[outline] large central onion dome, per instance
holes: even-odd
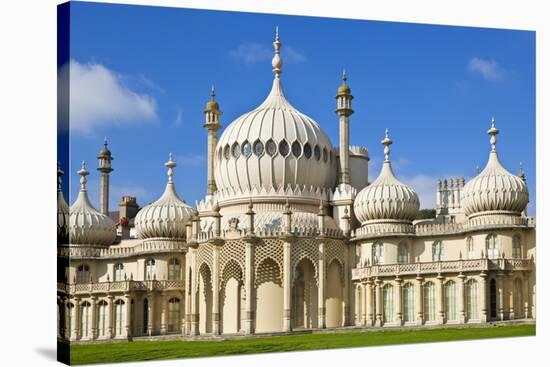
[[[100,245],[105,246],[113,244],[116,238],[116,228],[115,224],[111,218],[95,209],[91,204],[88,198],[86,186],[87,181],[86,177],[89,173],[86,168],[85,162],[82,162],[82,166],[78,173],[81,177],[80,181],[81,187],[80,191],[76,200],[70,208],[69,225],[70,244],[85,245]]]
[[[394,175],[389,157],[390,150],[389,146],[392,142],[388,136],[387,128],[385,138],[381,143],[385,146],[384,150],[385,158],[381,172],[377,179],[358,193],[354,203],[354,212],[358,220],[364,225],[379,223],[410,223],[415,219],[419,209],[420,204],[418,196],[414,190],[409,186],[399,181]]]
[[[165,165],[168,169],[168,182],[164,192],[160,198],[155,202],[146,206],[138,212],[135,218],[135,226],[139,237],[143,239],[156,238],[186,239],[186,226],[192,217],[194,212],[192,208],[181,199],[177,194],[173,180],[173,169],[177,165],[172,159],[172,155],[170,154],[169,160]]]
[[[466,215],[470,218],[484,215],[499,214],[512,215],[519,216],[526,207],[529,200],[529,195],[527,186],[521,178],[508,172],[502,165],[498,157],[496,149],[496,136],[499,131],[495,126],[495,121],[493,118],[491,127],[487,132],[491,136],[490,141],[492,147],[487,164],[481,173],[467,183],[462,191],[462,196],[461,201]]]
[[[253,193],[257,196],[280,190],[311,190],[332,188],[335,180],[336,163],[330,139],[315,121],[294,108],[287,99],[284,93],[280,78],[282,63],[280,52],[281,43],[277,34],[274,44],[275,55],[272,61],[273,71],[275,75],[271,91],[263,103],[255,109],[239,117],[226,128],[219,141],[216,150],[216,160],[215,177],[220,204],[225,198],[240,194],[245,195]]]

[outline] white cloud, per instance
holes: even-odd
[[[426,175],[417,175],[410,177],[402,177],[401,180],[405,183],[412,187],[416,192],[419,197],[421,209],[431,209],[435,208],[436,204],[436,186],[437,178]]]
[[[261,62],[266,62],[271,60],[274,54],[273,48],[259,43],[245,42],[240,44],[237,48],[229,52],[229,56],[235,60],[244,63],[245,65],[249,65]],[[298,63],[306,62],[306,57],[303,52],[290,46],[283,46],[281,51],[282,53],[283,62]]]
[[[177,127],[181,126],[183,122],[183,112],[181,108],[178,108],[175,119],[174,120],[174,125]]]
[[[474,57],[469,60],[468,65],[468,70],[472,73],[481,75],[485,79],[491,81],[499,81],[503,79],[505,71],[495,60],[491,59],[485,59]]]
[[[73,132],[84,134],[89,133],[98,127],[109,125],[126,125],[153,121],[157,120],[157,108],[155,99],[150,95],[137,93],[128,88],[123,82],[122,77],[117,73],[98,63],[83,64],[73,59],[70,62],[70,127]]]

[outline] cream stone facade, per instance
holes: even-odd
[[[229,124],[218,139],[222,112],[213,92],[204,110],[208,157],[206,197],[193,207],[178,196],[176,163],[171,156],[166,164],[168,177],[165,191],[157,201],[139,209],[135,198],[123,197],[117,219],[112,220],[108,206],[112,155],[106,141],[98,157],[101,189],[100,212],[89,202],[87,190],[88,171],[84,162],[80,171],[80,193],[69,209],[59,185],[63,174],[58,168],[58,338],[73,341],[128,339],[172,334],[186,337],[290,332],[302,329],[320,329],[352,326],[365,328],[475,323],[535,318],[535,219],[525,215],[529,197],[523,172],[516,176],[503,169],[496,148],[497,129],[493,120],[489,132],[491,145],[487,167],[470,181],[454,178],[433,183],[437,190],[436,217],[417,221],[420,203],[414,188],[400,182],[393,171],[390,156],[391,137],[387,129],[382,141],[385,157],[380,174],[372,183],[368,183],[368,150],[363,147],[349,147],[349,128],[353,97],[345,75],[336,95],[340,148],[336,150],[318,123],[292,106],[283,92],[281,44],[277,33],[274,45],[272,89],[262,104]]]

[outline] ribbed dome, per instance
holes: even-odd
[[[216,160],[215,177],[218,190],[225,194],[233,192],[263,191],[270,191],[282,188],[332,188],[335,180],[336,163],[330,139],[315,121],[294,108],[284,94],[280,77],[282,62],[279,55],[280,41],[274,42],[276,53],[272,63],[275,75],[271,91],[263,103],[255,109],[239,117],[226,128],[219,140],[216,151]]]
[[[113,244],[116,238],[116,227],[112,219],[96,210],[91,204],[87,195],[86,182],[86,177],[89,173],[85,167],[84,161],[81,170],[78,172],[81,177],[80,181],[81,185],[81,189],[76,200],[69,210],[69,228],[70,244],[89,245],[100,245],[105,246]]]
[[[366,224],[389,220],[396,221],[410,222],[415,219],[419,209],[420,204],[418,196],[414,190],[409,186],[399,181],[394,175],[389,157],[389,146],[392,142],[389,140],[386,129],[386,137],[381,143],[386,145],[385,150],[386,159],[383,164],[381,172],[377,179],[368,186],[361,190],[356,197],[354,204],[354,211],[357,218],[362,224]]]
[[[495,148],[498,129],[495,128],[493,119],[493,124],[491,128],[488,132],[491,136],[492,149],[486,166],[480,174],[468,182],[462,191],[462,196],[461,200],[465,213],[470,218],[481,215],[494,214],[503,214],[520,215],[527,205],[529,201],[529,195],[527,186],[521,178],[508,172],[502,165],[499,159]]]
[[[193,209],[181,199],[177,194],[173,180],[173,169],[176,165],[170,156],[169,161],[165,164],[168,168],[168,173],[169,179],[164,192],[160,198],[155,202],[146,206],[138,212],[135,218],[135,225],[139,238],[175,238],[182,239],[186,238],[186,226],[193,214]]]
[[[64,198],[63,193],[61,187],[61,178],[63,173],[58,164],[58,169],[57,173],[58,177],[57,203],[57,244],[69,244],[69,207]]]

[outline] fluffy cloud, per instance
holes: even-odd
[[[412,187],[416,192],[419,197],[421,209],[431,209],[435,208],[436,204],[436,186],[437,178],[426,175],[416,175],[411,177],[401,177],[402,181]]]
[[[272,59],[274,52],[272,47],[269,47],[263,44],[250,42],[244,42],[235,49],[229,52],[229,56],[236,61],[241,62],[246,65],[249,65],[261,62],[266,62]],[[297,63],[301,63],[306,61],[305,53],[289,46],[284,46],[281,51],[283,60],[284,62]]]
[[[468,70],[472,73],[481,75],[485,80],[494,81],[499,81],[503,79],[505,70],[493,59],[485,59],[474,57],[469,60],[468,65]]]
[[[83,64],[73,59],[69,62],[70,80],[70,105],[69,112],[71,132],[85,134],[92,132],[98,127],[109,125],[125,125],[148,122],[157,120],[157,108],[155,99],[151,95],[136,93],[125,85],[121,76],[115,72],[100,64],[96,63]]]

